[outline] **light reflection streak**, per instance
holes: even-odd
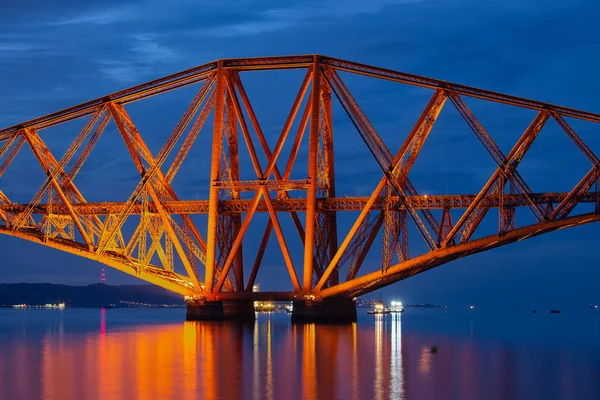
[[[404,378],[402,351],[402,339],[401,314],[392,314],[391,335],[391,351],[390,360],[391,386],[390,399],[405,399]]]
[[[377,400],[383,399],[384,395],[383,386],[384,386],[383,367],[383,315],[375,315],[375,368],[374,391],[374,398]]]
[[[266,378],[266,399],[273,399],[274,397],[273,371],[272,358],[272,354],[271,321],[269,317],[267,324],[267,355]]]
[[[218,375],[216,367],[215,340],[219,340],[219,335],[215,335],[215,332],[220,325],[209,322],[207,323],[197,323],[197,326],[200,328],[197,336],[201,343],[202,361],[199,372],[203,377],[202,388],[203,398],[208,400],[217,399],[218,397]]]
[[[103,341],[106,333],[106,315],[105,308],[101,308],[100,311],[100,332],[101,338]]]
[[[316,399],[316,360],[315,337],[315,324],[304,324],[303,347],[303,358],[302,362],[303,368],[303,399]]]
[[[197,371],[198,349],[198,342],[196,334],[196,324],[192,322],[185,322],[183,332],[183,371],[185,383],[183,388],[185,395],[181,397],[188,399],[188,398],[193,398],[198,392],[198,378]]]
[[[253,399],[258,400],[262,398],[260,387],[260,363],[259,340],[259,323],[257,320],[254,325],[253,346]]]
[[[358,361],[358,355],[357,350],[358,352],[357,324],[353,322],[352,327],[352,341],[353,339],[352,348],[352,377],[353,395],[353,399],[358,399],[359,393],[359,389],[358,384],[359,380]]]

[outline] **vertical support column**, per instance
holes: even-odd
[[[211,163],[209,202],[207,240],[205,282],[205,296],[210,297],[213,289],[215,274],[216,246],[218,214],[218,204],[219,188],[217,184],[219,177],[220,167],[223,129],[225,109],[225,95],[226,81],[225,72],[222,66],[222,61],[219,60],[216,80],[213,137]]]
[[[328,190],[327,197],[332,198],[336,198],[335,181],[334,155],[332,116],[331,89],[328,83],[323,83],[321,93],[323,105],[326,130],[323,133],[324,150],[327,161]],[[338,249],[337,226],[337,213],[333,211],[327,214],[328,243],[329,255],[328,262],[334,257]],[[330,277],[330,283],[334,285],[339,283],[339,271],[337,267],[332,273]]]
[[[308,163],[308,178],[309,182],[306,199],[305,245],[304,260],[303,283],[303,292],[308,294],[312,289],[314,248],[316,199],[317,189],[318,148],[320,117],[320,100],[321,78],[322,73],[320,69],[318,56],[315,56],[314,63],[312,84],[310,101],[311,111]]]
[[[499,185],[498,194],[499,198],[498,213],[498,232],[501,237],[504,233],[504,228],[505,200],[506,179],[504,174],[500,174],[498,179]]]
[[[515,208],[510,205],[505,205],[506,201],[505,192],[507,181],[506,177],[502,174],[499,178],[499,201],[500,203],[498,208],[499,218],[499,235],[502,236],[509,231],[515,229],[516,227]],[[514,188],[512,182],[508,182],[509,184],[509,190],[510,194],[514,194]]]
[[[406,209],[398,210],[399,223],[400,227],[399,235],[399,239],[400,251],[402,255],[401,262],[410,259],[409,253],[408,236],[408,217]]]
[[[453,226],[452,221],[451,215],[449,207],[444,207],[442,211],[441,219],[439,228],[438,237],[438,244],[443,243],[448,235],[451,231]]]
[[[239,160],[238,151],[238,136],[236,114],[235,115],[232,96],[230,94],[226,100],[228,122],[228,140],[229,160],[231,175],[231,179],[234,183],[240,180]],[[242,243],[235,255],[233,263],[234,273],[236,285],[236,291],[244,291],[244,280]],[[236,215],[232,215],[234,233],[233,237],[237,237],[242,224],[240,214]],[[240,196],[239,192],[232,188],[232,200],[239,200]]]

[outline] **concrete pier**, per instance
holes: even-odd
[[[186,320],[191,321],[220,321],[224,320],[247,321],[255,321],[255,314],[253,301],[249,300],[237,300],[211,301],[195,300],[188,302],[187,308]]]
[[[292,323],[312,323],[335,324],[348,324],[357,321],[357,313],[355,301],[345,298],[331,298],[320,301],[310,300],[294,301],[292,315],[291,319]]]

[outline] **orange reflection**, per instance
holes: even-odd
[[[107,310],[104,332],[102,326],[102,313],[98,311],[90,325],[95,331],[84,333],[63,328],[61,321],[51,320],[41,325],[37,319],[29,333],[26,324],[0,324],[0,399],[24,398],[57,400],[70,399],[110,400],[149,399],[312,398],[360,399],[445,398],[475,399],[486,393],[497,393],[500,398],[513,398],[517,394],[531,393],[530,377],[520,372],[555,365],[548,372],[547,384],[556,392],[570,399],[583,391],[598,392],[589,370],[582,374],[572,364],[571,353],[551,351],[537,358],[529,348],[521,355],[498,345],[482,347],[470,339],[429,335],[416,331],[402,332],[401,316],[390,316],[347,326],[291,325],[283,318],[258,321],[251,325],[193,322],[158,325],[111,326],[112,311]],[[440,354],[432,354],[430,346],[434,343],[440,346]]]
[[[362,394],[370,392],[372,398],[388,398],[392,393],[402,395],[404,386],[399,324],[393,325],[390,337],[384,320],[378,320],[375,327],[333,326],[310,324],[295,326],[274,323],[270,320],[258,321],[253,325],[218,322],[188,322],[181,324],[131,326],[121,330],[108,330],[110,311],[107,316],[100,313],[100,319],[107,318],[97,332],[77,335],[48,334],[43,343],[42,377],[40,391],[44,399],[83,398],[121,400],[155,398],[200,398],[210,400],[225,398],[253,398],[257,399],[288,398],[363,398]]]
[[[269,318],[267,325],[267,354],[266,377],[266,390],[265,394],[267,399],[274,399],[273,376],[273,371],[272,348],[272,341],[271,322]]]
[[[357,343],[358,339],[357,334],[357,324],[353,322],[352,327],[352,387],[353,399],[358,399],[359,390],[358,385],[359,380],[358,369],[358,348]]]
[[[239,369],[238,359],[235,355],[219,360],[220,366],[216,365],[217,353],[223,354],[226,345],[222,344],[220,349],[215,349],[215,344],[219,343],[218,333],[231,333],[217,325],[206,325],[193,323],[146,327],[142,329],[86,335],[85,339],[50,336],[46,337],[43,343],[41,364],[42,398],[50,399],[83,398],[83,390],[94,393],[94,398],[114,400],[160,398],[195,398],[199,396],[206,399],[221,398],[219,374],[227,370]],[[241,389],[239,384],[224,392],[229,395],[237,395]],[[240,338],[231,338],[227,345]]]
[[[183,332],[183,344],[184,348],[183,361],[183,371],[185,383],[181,389],[183,390],[183,398],[191,398],[198,393],[197,371],[198,345],[196,333],[196,324],[189,322],[185,322]]]
[[[62,334],[59,326],[47,335],[42,344],[41,397],[48,399],[83,398],[121,400],[155,398],[200,398],[210,400],[224,398],[253,398],[257,399],[288,398],[362,398],[367,392],[370,398],[388,398],[399,394],[402,398],[404,384],[401,341],[399,321],[392,323],[390,332],[387,320],[378,319],[374,327],[316,325],[312,324],[293,326],[268,320],[249,325],[220,322],[191,322],[162,325],[129,326],[120,330],[110,329],[110,311],[100,315],[100,320],[107,319],[96,332],[84,334]]]
[[[218,398],[215,389],[218,384],[218,376],[217,371],[215,371],[214,333],[219,323],[207,322],[209,323],[196,323],[197,332],[197,336],[200,342],[200,347],[202,364],[202,377],[201,390],[205,399],[210,400]]]
[[[421,354],[419,360],[419,371],[421,375],[425,376],[429,374],[431,370],[431,365],[433,354],[432,356],[431,350],[427,347],[422,347],[421,352]]]
[[[302,360],[303,364],[303,398],[308,399],[312,399],[316,398],[316,374],[315,355],[316,357],[315,348],[315,324],[307,324],[303,326],[304,330],[303,341],[303,356]]]
[[[66,376],[77,379],[81,372],[79,368],[79,358],[77,352],[71,350],[69,342],[60,329],[58,337],[53,338],[56,340],[49,340],[47,337],[44,341],[44,349],[42,357],[42,380],[43,384],[42,389],[46,399],[53,400],[51,399],[77,398],[77,386],[73,385],[69,380],[62,378]],[[63,355],[58,360],[52,356],[57,352]]]

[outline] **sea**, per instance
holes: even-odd
[[[401,314],[372,316],[360,309],[357,323],[347,325],[291,324],[288,313],[260,313],[254,323],[210,322],[185,322],[185,309],[66,309],[61,310],[43,309],[0,309],[0,400],[35,399],[55,400],[86,399],[354,399],[544,399],[600,399],[600,310],[583,308],[552,315],[549,310],[507,309],[407,309]]]

